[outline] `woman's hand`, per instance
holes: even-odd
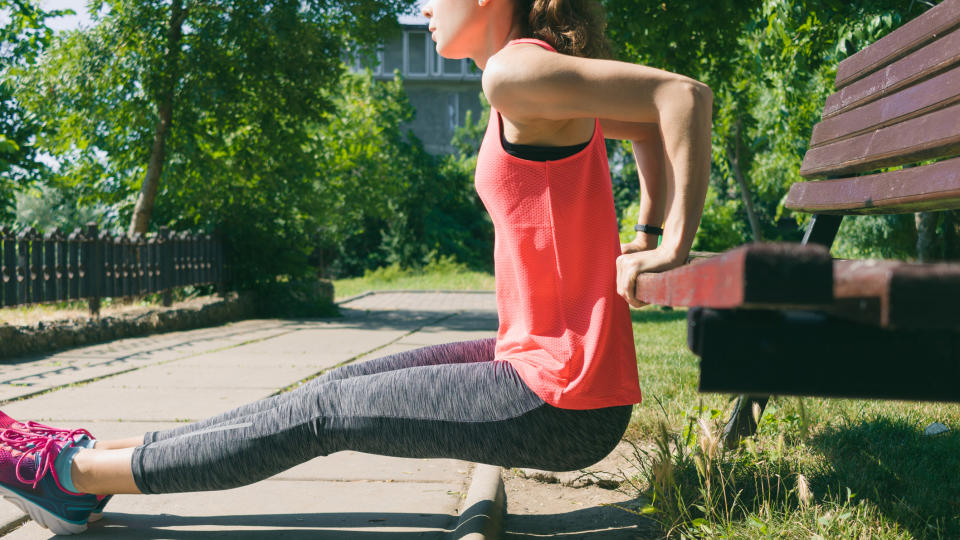
[[[640,301],[637,297],[638,276],[642,273],[649,272],[660,272],[679,266],[686,260],[686,256],[680,257],[675,253],[669,251],[661,246],[660,248],[632,252],[624,250],[622,255],[617,258],[617,293],[622,297],[633,307],[639,308],[647,304]],[[632,244],[621,244],[622,248],[631,245]]]

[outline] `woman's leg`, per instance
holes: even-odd
[[[273,409],[234,419],[232,423],[169,438],[130,450],[80,453],[74,485],[93,493],[117,492],[116,474],[111,481],[110,471],[119,468],[134,492],[155,493],[226,489],[255,482],[317,456],[348,450],[403,457],[454,458],[506,466],[525,466],[557,470],[579,469],[601,459],[618,443],[630,417],[630,406],[581,411],[559,409],[546,404],[529,389],[507,362],[479,362],[470,364],[422,366],[328,381]],[[113,463],[100,463],[84,457],[98,452]]]
[[[263,411],[273,409],[285,400],[296,399],[298,393],[311,392],[313,388],[329,381],[419,366],[476,362],[492,360],[494,354],[495,338],[456,342],[420,348],[353,364],[349,364],[332,370],[292,391],[244,405],[213,417],[165,431],[147,433],[142,437],[138,437],[97,442],[96,448],[102,450],[130,448],[140,445],[186,434],[194,431],[203,430],[219,424],[230,424],[234,419]]]

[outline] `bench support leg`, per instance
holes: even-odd
[[[802,245],[817,244],[830,248],[832,245],[842,223],[843,215],[814,214],[811,219],[802,241]]]
[[[723,430],[723,439],[725,447],[731,451],[737,448],[741,439],[755,434],[757,427],[757,422],[768,401],[769,396],[755,396],[743,394],[737,397],[733,410]],[[756,404],[759,414],[755,415],[754,410]]]
[[[757,396],[744,394],[737,397],[733,410],[723,430],[723,439],[725,447],[731,450],[737,448],[741,439],[753,435],[757,428],[757,421],[762,413],[768,401],[768,396]],[[814,214],[802,239],[802,245],[815,244],[831,247],[842,223],[843,215]],[[760,414],[755,416],[754,410],[757,405]]]

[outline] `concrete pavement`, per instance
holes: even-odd
[[[438,343],[494,336],[497,322],[493,293],[438,293],[392,292],[366,295],[341,303],[343,318],[323,320],[249,320],[220,327],[130,339],[0,365],[0,409],[15,418],[38,421],[60,427],[85,427],[102,439],[131,436],[200,419],[276,393],[339,365]],[[86,538],[299,538],[478,538],[494,536],[503,507],[502,486],[497,468],[453,460],[398,459],[343,451],[305,463],[262,482],[225,492],[146,496],[117,496],[110,502],[103,520],[90,525]],[[0,531],[5,539],[50,538],[52,534],[28,520],[15,506],[0,502]]]

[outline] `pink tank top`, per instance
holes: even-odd
[[[494,259],[499,326],[494,360],[510,362],[527,385],[548,404],[565,409],[590,409],[638,403],[641,399],[629,307],[616,291],[616,259],[620,254],[618,230],[603,134],[598,119],[590,143],[580,152],[556,161],[530,161],[507,154],[500,141],[501,114],[491,107],[490,118],[478,156],[475,186],[494,223],[495,233]],[[534,43],[555,52],[545,41],[520,38],[509,43]]]

